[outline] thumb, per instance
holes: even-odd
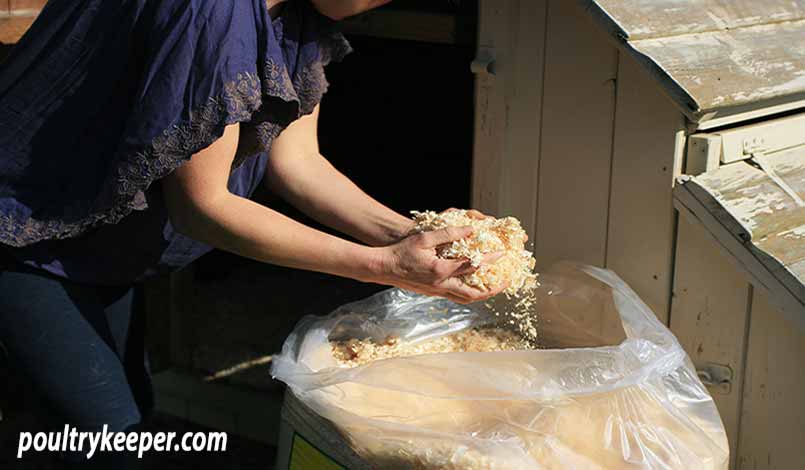
[[[449,227],[429,232],[422,233],[422,242],[425,248],[434,248],[438,246],[465,238],[472,235],[473,231],[472,227],[467,226],[465,227]]]

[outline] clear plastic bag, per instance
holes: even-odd
[[[728,446],[725,431],[713,401],[675,337],[625,283],[610,271],[565,263],[542,273],[535,307],[539,313],[541,349],[526,351],[436,354],[388,359],[353,368],[338,367],[329,344],[329,340],[399,337],[407,341],[419,341],[496,321],[483,305],[464,306],[395,289],[385,291],[367,299],[341,307],[328,316],[303,318],[273,361],[272,374],[288,385],[295,396],[313,412],[333,423],[352,448],[371,468],[508,469],[728,469]]]

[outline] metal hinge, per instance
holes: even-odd
[[[744,155],[750,156],[756,153],[765,153],[770,150],[765,146],[765,139],[761,136],[756,136],[750,138],[744,139],[742,144],[743,150]]]
[[[732,389],[733,371],[729,366],[711,363],[707,363],[696,370],[697,374],[703,385],[720,394],[730,394]]]

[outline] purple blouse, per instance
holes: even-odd
[[[171,227],[158,180],[219,138],[228,124],[241,123],[241,138],[229,182],[230,192],[249,198],[263,178],[271,142],[287,125],[316,108],[327,88],[323,67],[331,60],[340,60],[351,48],[329,19],[320,14],[305,0],[287,0],[277,18],[271,20],[264,0],[163,0],[156,2],[121,0],[75,0],[68,2],[50,2],[0,70],[0,246],[22,263],[77,281],[96,284],[124,284],[141,280],[160,271],[180,268],[210,250],[209,246],[181,235]]]

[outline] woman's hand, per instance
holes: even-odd
[[[478,269],[471,264],[469,260],[452,260],[439,258],[435,250],[438,246],[464,238],[472,234],[471,227],[449,227],[440,230],[412,235],[393,245],[376,249],[379,254],[379,260],[373,281],[402,288],[423,294],[444,297],[457,303],[466,304],[481,301],[497,295],[508,286],[504,285],[488,291],[468,286],[460,280],[459,276],[471,273]],[[499,253],[485,255],[482,264],[492,264],[503,255]]]
[[[356,15],[389,3],[392,0],[311,0],[313,5],[318,11],[334,20],[341,20],[347,17]]]

